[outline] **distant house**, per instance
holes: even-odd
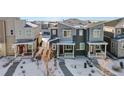
[[[107,50],[114,55],[119,58],[124,57],[124,18],[118,18],[120,19],[113,20],[105,23],[104,30],[104,38],[107,43],[108,41],[108,46]]]

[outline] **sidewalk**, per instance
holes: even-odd
[[[65,60],[63,59],[59,59],[60,63],[59,61],[59,65],[65,76],[73,76],[73,75],[68,69],[65,64]]]

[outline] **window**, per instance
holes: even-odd
[[[56,35],[56,30],[52,30],[52,34],[55,35]]]
[[[11,35],[13,35],[13,30],[10,30]]]
[[[94,31],[93,29],[93,37],[96,38],[100,38],[100,30],[99,29],[95,29]]]
[[[28,47],[27,51],[30,52],[32,51],[32,45],[28,45]]]
[[[124,42],[122,42],[121,47],[123,50],[124,48]]]
[[[26,31],[27,35],[31,35],[31,30],[28,30]]]
[[[64,30],[64,38],[68,38],[71,37],[71,30]]]
[[[121,34],[121,29],[117,29],[117,34]]]
[[[82,36],[83,34],[83,30],[79,30],[79,36]]]
[[[96,50],[101,50],[101,46],[100,45],[96,45]]]
[[[65,45],[64,48],[66,50],[72,50],[72,45]]]
[[[77,49],[75,50],[85,50],[85,44],[83,43],[79,43],[81,44],[77,45]]]
[[[56,50],[56,44],[54,42],[52,45],[52,50]]]

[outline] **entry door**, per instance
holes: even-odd
[[[20,45],[19,48],[19,54],[22,54],[23,52],[23,50],[24,46],[22,45]]]
[[[60,52],[58,53],[63,54],[64,53],[63,50],[63,45],[60,45]]]

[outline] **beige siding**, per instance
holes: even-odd
[[[4,21],[0,21],[0,56],[6,56],[6,49],[5,36],[5,26]]]

